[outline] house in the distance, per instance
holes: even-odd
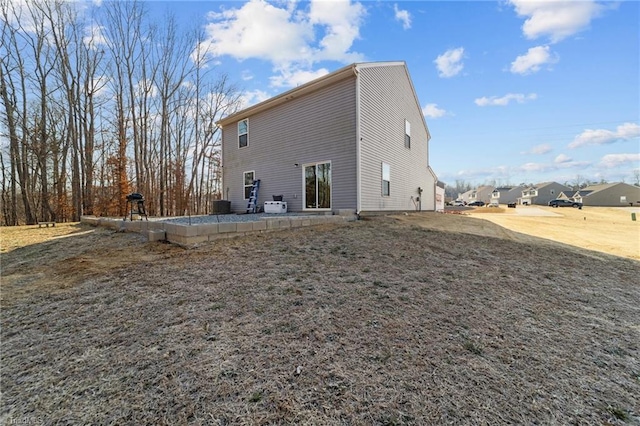
[[[445,194],[446,184],[441,181],[437,181],[435,191],[436,189],[435,198],[435,210],[439,212],[444,211],[445,207]]]
[[[496,187],[492,192],[490,196],[490,204],[506,204],[517,203],[518,199],[522,194],[523,186],[517,186],[513,187],[509,186],[503,186],[501,187]]]
[[[578,202],[582,202],[584,206],[623,206],[640,205],[640,187],[635,186],[620,182],[616,183],[612,183],[592,185],[578,191],[563,191],[561,198],[568,198]]]
[[[246,212],[253,182],[260,179],[257,206],[272,200],[272,195],[282,195],[290,211],[300,212],[347,213],[435,210],[437,178],[429,166],[429,132],[405,62],[354,63],[353,64],[226,117],[217,122],[222,129],[223,193],[235,212]]]
[[[583,203],[583,197],[592,191],[580,190],[570,190],[568,191],[564,191],[557,197],[560,199],[566,199],[574,201],[581,203]]]
[[[562,192],[572,190],[567,186],[555,182],[545,182],[521,189],[521,195],[518,200],[519,204],[528,205],[547,205],[549,201],[557,198]]]
[[[493,186],[483,185],[471,190],[464,193],[462,198],[465,202],[469,203],[477,201],[481,201],[487,204],[490,202],[491,194],[494,188]]]

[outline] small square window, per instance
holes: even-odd
[[[242,148],[248,146],[248,119],[245,119],[238,122],[238,144],[239,148]]]

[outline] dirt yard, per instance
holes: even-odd
[[[209,425],[316,424],[386,425],[459,424],[640,424],[640,265],[637,248],[640,226],[620,215],[586,209],[553,209],[562,216],[527,217],[511,212],[467,215],[427,214],[375,218],[348,224],[307,228],[235,238],[187,250],[165,243],[147,243],[139,236],[80,226],[1,228],[1,424],[196,424]],[[617,236],[598,243],[595,235],[612,233]]]
[[[475,209],[471,216],[483,218],[518,233],[544,238],[587,249],[640,260],[640,208],[604,208],[586,207],[582,209],[568,208],[557,208],[533,206],[518,206],[518,209],[506,209],[505,214],[486,214],[480,209]],[[540,210],[554,216],[535,216],[535,212],[530,216],[526,216],[529,210]],[[632,222],[631,213],[636,213],[637,220]],[[489,212],[493,209],[487,208]]]

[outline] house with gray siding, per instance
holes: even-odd
[[[282,195],[289,211],[333,213],[435,210],[437,178],[429,165],[429,132],[405,62],[377,62],[353,64],[219,120],[218,124],[222,129],[223,198],[231,202],[232,211],[245,212],[253,180],[260,180],[257,205],[261,206],[275,195]]]
[[[522,189],[521,196],[518,198],[519,204],[528,205],[547,205],[549,201],[558,198],[562,192],[572,190],[569,187],[556,182],[544,182],[528,187]]]
[[[640,205],[640,187],[635,186],[625,183],[620,182],[614,183],[592,185],[587,187],[582,190],[583,194],[581,196],[582,203],[586,206],[635,206]]]
[[[583,197],[590,193],[591,191],[582,190],[574,191],[576,190],[572,190],[568,191],[564,191],[557,197],[560,199],[564,199],[571,200],[576,202],[583,203]]]
[[[477,201],[481,201],[487,204],[490,202],[491,194],[495,187],[491,186],[484,185],[478,187],[475,189],[469,191],[464,194],[463,201],[469,203]]]
[[[518,199],[521,195],[524,188],[525,187],[519,186],[512,187],[508,186],[504,186],[502,187],[498,187],[493,190],[490,197],[491,198],[490,202],[494,204],[506,204],[517,203]]]

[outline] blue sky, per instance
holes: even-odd
[[[476,185],[485,183],[512,184],[549,181],[570,182],[578,179],[636,182],[634,171],[640,169],[640,3],[633,1],[614,2],[529,0],[485,1],[359,1],[322,0],[310,1],[229,1],[151,2],[152,10],[172,10],[187,22],[202,24],[207,36],[206,49],[215,59],[218,69],[227,73],[244,89],[247,106],[354,62],[406,60],[432,137],[430,144],[430,164],[440,179],[452,186],[457,179]]]

